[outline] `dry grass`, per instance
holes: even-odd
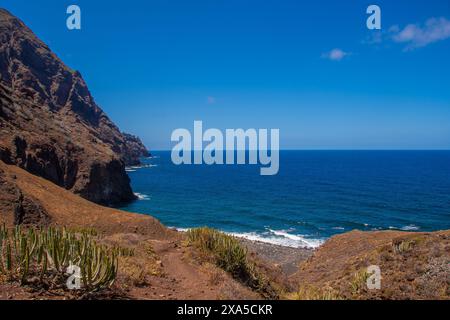
[[[131,256],[123,256],[119,258],[119,278],[121,283],[126,287],[134,286],[137,287],[142,287],[149,284],[149,277],[154,276],[160,277],[163,276],[163,272],[161,262],[160,262],[151,245],[147,242],[143,242],[134,249],[134,254]]]
[[[288,294],[284,297],[289,300],[342,300],[337,291],[330,287],[321,288],[321,289],[311,286],[301,286],[298,291]]]
[[[204,271],[208,274],[209,278],[208,283],[212,286],[218,286],[224,282],[226,277],[225,272],[221,269],[217,268],[216,266],[208,262],[203,265]]]

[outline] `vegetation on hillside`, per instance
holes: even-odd
[[[278,293],[267,278],[258,268],[255,262],[249,259],[247,249],[234,237],[210,228],[205,227],[201,228],[190,229],[187,233],[187,237],[189,244],[196,247],[213,258],[216,265],[232,275],[236,279],[240,281],[252,289],[257,291],[267,298],[278,298]]]
[[[43,287],[65,287],[71,274],[77,276],[74,272],[79,271],[79,282],[83,291],[97,291],[101,289],[110,287],[115,281],[118,269],[118,256],[133,254],[117,247],[111,248],[97,244],[89,232],[76,233],[65,229],[50,228],[44,229],[33,229],[23,230],[19,225],[11,230],[2,225],[0,229],[0,276],[9,281],[18,281],[22,284],[32,284]],[[76,282],[76,278],[71,278]]]

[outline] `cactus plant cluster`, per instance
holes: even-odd
[[[33,229],[23,230],[19,225],[10,230],[3,225],[0,229],[0,273],[11,279],[19,279],[22,284],[26,283],[29,278],[39,276],[40,279],[66,279],[65,274],[68,267],[74,265],[80,267],[80,275],[83,289],[93,291],[108,287],[112,285],[116,277],[118,269],[118,257],[121,253],[119,248],[111,249],[96,243],[88,233],[79,234],[62,229],[51,228],[43,229]]]
[[[224,270],[233,274],[237,274],[247,267],[247,249],[241,245],[237,239],[216,230],[208,228],[197,228],[189,230],[187,234],[189,242],[206,251],[214,253],[217,265]]]
[[[187,235],[188,242],[201,250],[212,255],[217,266],[228,272],[235,278],[246,284],[251,288],[270,298],[277,298],[278,294],[272,287],[270,283],[260,271],[254,262],[248,259],[248,255],[247,248],[243,246],[237,238],[207,227],[197,228],[188,230]]]

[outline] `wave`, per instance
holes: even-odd
[[[305,238],[304,236],[291,234],[283,230],[269,230],[265,234],[261,234],[254,232],[245,232],[241,233],[231,232],[223,232],[232,236],[252,241],[256,241],[285,247],[298,248],[317,248],[324,243],[324,239],[313,239]],[[189,228],[174,228],[181,232],[185,232],[191,229]]]
[[[272,236],[268,236],[260,234],[254,233],[229,233],[232,235],[239,238],[243,238],[248,240],[262,242],[285,247],[298,248],[316,248],[323,244],[323,240],[317,239],[305,239],[304,237],[290,234],[281,235],[283,234],[277,231],[278,235]]]
[[[144,194],[138,193],[134,193],[134,194],[139,200],[146,201],[150,200],[150,196]]]
[[[400,227],[389,226],[389,229],[394,230],[411,231],[416,231],[420,229],[421,228],[415,225],[411,224],[412,225],[408,225]]]
[[[288,244],[285,246],[290,246],[298,248],[303,247],[313,248],[317,248],[318,247],[324,243],[324,239],[315,239],[305,238],[305,236],[301,235],[296,235],[286,232],[288,231],[282,230],[275,230],[269,229],[270,232],[279,238],[282,238],[275,241]]]
[[[155,164],[142,164],[144,165],[130,166],[125,168],[126,171],[135,171],[139,169],[154,167],[155,167],[159,166]]]
[[[408,226],[404,226],[400,228],[401,230],[408,231],[415,231],[421,229],[417,226],[413,225],[406,225]]]

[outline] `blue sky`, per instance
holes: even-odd
[[[183,0],[101,1],[2,0],[0,5],[19,17],[71,67],[81,72],[97,102],[122,130],[139,135],[150,149],[171,149],[170,134],[176,128],[193,128],[193,120],[203,120],[205,128],[279,128],[282,149],[450,149],[450,4],[449,0],[411,1],[403,0],[374,2],[349,0],[334,1],[240,0]],[[65,27],[66,9],[71,4],[78,4],[82,11],[82,30],[70,31]],[[382,12],[382,32],[366,29],[366,8],[371,4],[380,5]]]

